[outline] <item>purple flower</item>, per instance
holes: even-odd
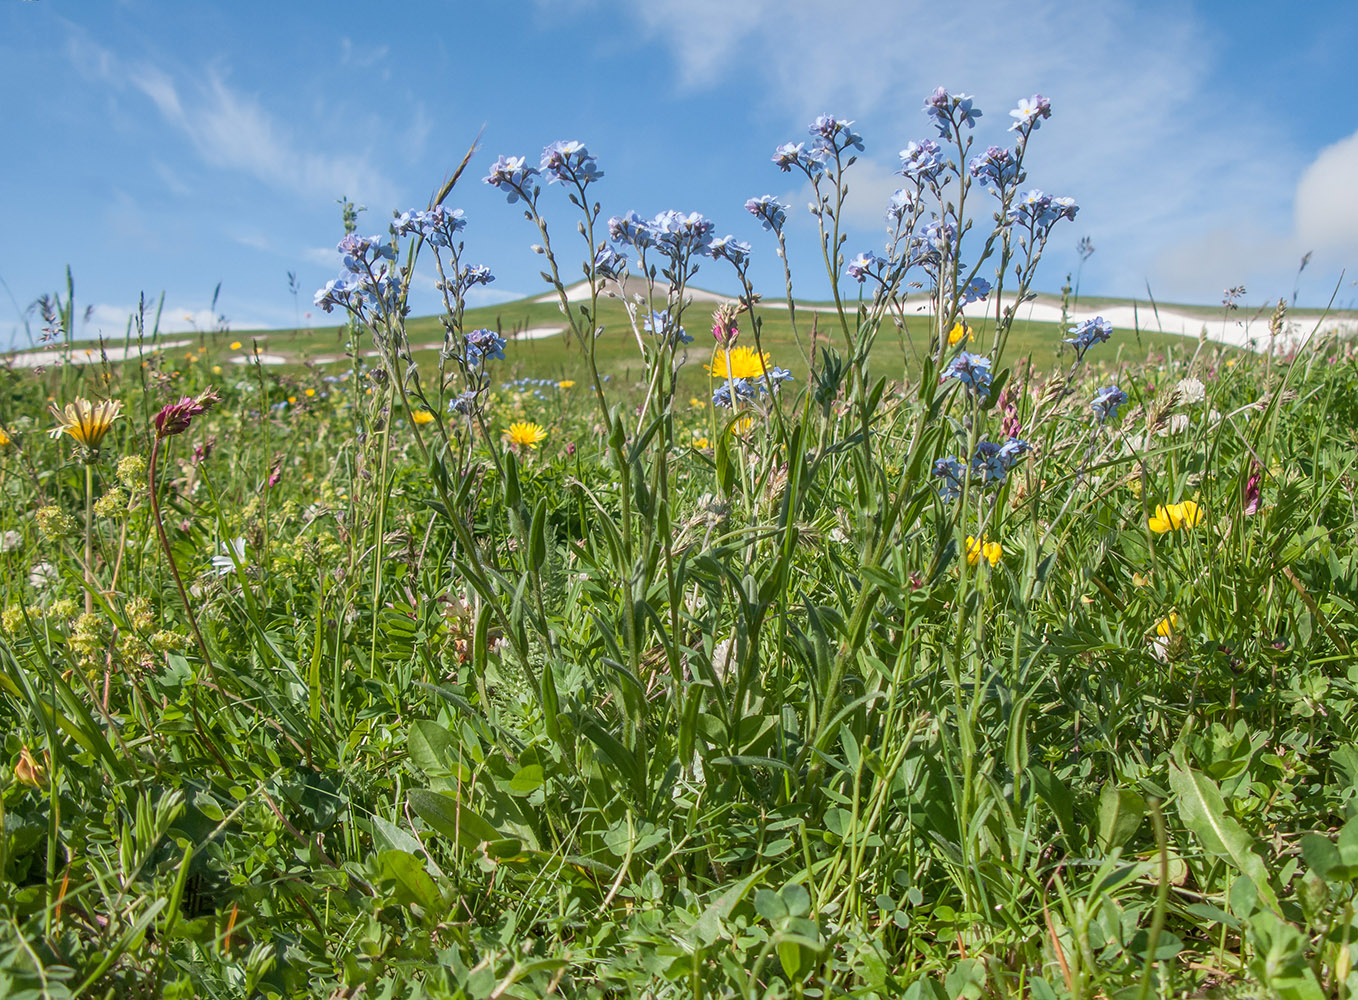
[[[910,142],[905,149],[901,150],[899,155],[902,162],[900,173],[918,183],[922,183],[936,179],[944,166],[944,162],[939,144],[932,140],[927,139],[917,142]]]
[[[504,360],[505,339],[494,331],[487,329],[476,329],[465,334],[466,352],[466,361],[473,366],[479,365],[488,359],[497,359]]]
[[[750,198],[745,204],[745,209],[760,220],[764,229],[780,232],[786,220],[786,207],[780,203],[771,195],[765,195],[758,198]]]
[[[508,202],[512,204],[522,197],[526,199],[528,194],[525,186],[532,177],[538,174],[538,170],[526,165],[524,157],[506,157],[502,154],[492,166],[489,174],[484,178],[484,182],[501,189],[506,194]]]
[[[817,138],[816,147],[830,155],[840,152],[851,147],[863,151],[862,137],[851,130],[853,122],[838,119],[832,116],[820,115],[808,128],[809,133]]]
[[[992,362],[990,358],[963,351],[951,360],[941,376],[941,380],[957,379],[976,397],[987,395],[991,384],[992,374],[990,370]]]
[[[943,87],[939,87],[930,95],[926,97],[923,110],[938,130],[940,137],[948,138],[952,136],[954,127],[959,128],[963,126],[974,128],[976,120],[982,116],[981,112],[973,107],[973,99],[968,95],[950,95]]]
[[[713,258],[725,258],[738,268],[743,267],[748,261],[752,248],[750,244],[736,240],[731,234],[711,241],[709,252]]]
[[[868,276],[879,277],[881,270],[887,262],[870,251],[865,251],[848,262],[846,269],[849,276],[855,278],[861,285]]]
[[[973,158],[969,165],[969,170],[973,178],[998,196],[1006,188],[1022,180],[1023,176],[1020,170],[1015,152],[1001,147],[989,146],[985,152]]]
[[[1014,124],[1010,126],[1010,131],[1024,131],[1026,126],[1032,126],[1026,131],[1034,131],[1040,127],[1041,120],[1050,117],[1051,113],[1050,101],[1041,94],[1035,94],[1032,98],[1020,99],[1017,108],[1009,112],[1010,117],[1015,119]]]
[[[1110,419],[1116,419],[1120,407],[1128,402],[1127,394],[1114,385],[1110,385],[1099,389],[1095,394],[1091,402],[1091,408],[1101,424]]]
[[[540,167],[543,172],[549,174],[549,182],[575,182],[584,185],[601,178],[604,173],[598,169],[597,163],[582,142],[572,140],[554,142],[544,149],[541,159]]]
[[[643,249],[656,243],[656,234],[653,230],[649,221],[642,218],[634,211],[629,211],[625,216],[613,217],[608,222],[610,238],[616,242],[630,245],[637,249]]]
[[[1069,329],[1073,336],[1066,339],[1062,342],[1075,346],[1077,352],[1077,356],[1082,359],[1085,352],[1093,345],[1108,341],[1112,336],[1113,328],[1110,322],[1099,316],[1083,322]]]
[[[962,493],[964,481],[966,474],[966,468],[955,456],[949,456],[935,461],[932,471],[933,475],[941,480],[938,486],[940,497],[946,502],[954,500]]]
[[[909,189],[902,188],[897,190],[888,201],[886,214],[888,221],[899,223],[908,215],[913,213],[917,202],[917,195]]]
[[[629,263],[627,257],[602,244],[594,256],[594,270],[603,277],[617,279]]]
[[[195,397],[183,397],[175,403],[168,404],[153,417],[157,440],[180,434],[189,428],[193,418],[205,412],[221,400],[212,386]]]

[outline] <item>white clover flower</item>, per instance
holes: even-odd
[[[59,574],[55,566],[48,562],[41,562],[34,565],[31,570],[28,578],[30,586],[38,590],[43,590],[57,583],[59,579]]]
[[[1205,387],[1202,381],[1190,376],[1180,381],[1176,387],[1180,397],[1180,401],[1188,405],[1194,405],[1202,402],[1206,399]]]
[[[18,531],[11,529],[5,531],[0,537],[0,552],[9,552],[13,551],[19,547],[22,541],[22,537]]]

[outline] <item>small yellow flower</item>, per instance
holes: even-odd
[[[241,349],[242,343],[238,341],[233,341],[230,345],[229,349],[234,351]]]
[[[558,382],[558,388],[565,389],[572,388],[576,384],[574,380],[567,379]]]
[[[0,429],[0,448],[6,447],[11,443],[11,439],[7,433],[2,429]]]
[[[222,366],[213,364],[211,370],[214,375],[221,375],[223,372]]]
[[[290,404],[296,404],[297,400],[297,396],[289,396],[286,401]]]
[[[1003,555],[1003,550],[999,543],[988,541],[979,541],[971,535],[966,538],[966,557],[968,564],[974,566],[979,564],[981,558],[985,558],[992,568],[999,563]]]
[[[423,426],[432,422],[436,419],[434,415],[431,411],[421,409],[413,411],[412,416],[412,421],[417,425]]]
[[[696,397],[691,397],[689,401],[690,408],[700,409],[704,409],[707,405],[705,401]]]
[[[754,427],[754,417],[751,415],[740,418],[733,423],[731,428],[733,435],[742,436],[749,432]]]
[[[760,378],[774,367],[769,352],[760,352],[753,348],[743,346],[734,348],[728,351],[719,349],[714,352],[712,365],[704,365],[713,378],[727,379]]]
[[[535,423],[521,421],[511,423],[508,429],[508,435],[511,445],[530,448],[535,448],[547,435],[546,429]]]
[[[1178,630],[1179,618],[1176,612],[1171,612],[1167,617],[1160,620],[1157,624],[1155,630],[1157,635],[1163,637],[1168,638]]]
[[[705,450],[711,447],[708,437],[699,435],[696,431],[690,446],[697,450]]]
[[[1156,507],[1154,514],[1149,518],[1148,525],[1151,531],[1160,534],[1176,530],[1194,528],[1202,522],[1205,515],[1197,503],[1190,500],[1179,503]]]
[[[66,404],[60,411],[54,403],[49,407],[59,425],[48,431],[54,439],[66,432],[79,443],[92,451],[97,450],[103,438],[119,414],[122,403],[112,399],[95,403],[78,396],[74,402]]]
[[[975,338],[972,329],[962,321],[958,321],[953,327],[949,333],[948,338],[948,346],[954,346],[964,339],[969,342],[973,342]]]
[[[308,397],[314,397],[316,394],[316,390],[313,388],[307,388],[305,391],[305,395]]]

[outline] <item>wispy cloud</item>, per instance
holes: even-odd
[[[130,87],[150,101],[165,122],[177,131],[206,166],[248,174],[273,189],[306,198],[330,201],[340,195],[377,204],[396,204],[396,187],[366,155],[300,134],[273,115],[256,95],[234,87],[220,68],[209,67],[201,76],[173,75],[161,66],[145,62],[128,62],[84,36],[73,35],[68,45],[68,56],[82,71],[119,90]]]
[[[1085,275],[1110,288],[1137,288],[1146,277],[1169,293],[1202,297],[1219,270],[1210,262],[1186,267],[1180,247],[1206,234],[1232,228],[1247,211],[1250,225],[1289,238],[1292,192],[1307,158],[1277,138],[1287,133],[1279,112],[1246,104],[1216,85],[1217,38],[1187,5],[1076,4],[1045,0],[985,0],[949,8],[924,0],[859,0],[848,17],[842,9],[813,0],[651,0],[642,6],[610,0],[637,20],[647,35],[672,49],[678,87],[691,91],[733,86],[732,74],[758,73],[757,101],[789,124],[789,137],[816,114],[826,112],[859,119],[869,143],[851,208],[856,219],[877,223],[881,209],[869,199],[890,194],[896,152],[906,140],[931,134],[920,111],[923,96],[939,84],[974,94],[986,112],[977,142],[1005,143],[1006,113],[1018,98],[1040,91],[1052,99],[1056,115],[1035,137],[1029,161],[1030,183],[1053,193],[1074,195],[1083,208],[1066,248],[1053,247],[1053,270],[1069,261],[1078,236],[1091,232],[1101,250]],[[1353,177],[1358,142],[1313,167],[1299,197],[1314,188],[1328,193],[1297,204],[1329,204],[1354,190],[1334,181],[1346,171]],[[1347,215],[1328,216],[1311,226],[1337,236]]]

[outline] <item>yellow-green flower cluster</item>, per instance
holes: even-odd
[[[80,528],[75,518],[54,505],[49,505],[38,509],[35,514],[35,518],[39,531],[44,538],[50,541],[54,541],[73,536]]]
[[[80,665],[87,668],[98,665],[102,662],[108,643],[107,622],[100,614],[86,613],[75,619],[68,637],[68,647]]]
[[[141,455],[130,454],[121,458],[117,464],[116,472],[118,480],[126,489],[133,490],[146,485],[147,467],[146,461]]]
[[[10,604],[0,614],[0,627],[6,636],[14,638],[22,635],[25,627],[23,609],[18,604]]]
[[[129,499],[128,495],[121,487],[114,487],[109,490],[94,503],[94,513],[100,517],[118,517],[123,516],[128,512]]]

